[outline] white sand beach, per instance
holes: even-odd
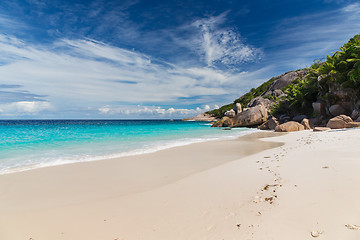
[[[317,238],[331,240],[356,240],[360,239],[360,198],[360,147],[360,129],[321,132],[303,131],[284,135],[266,132],[259,134],[273,137],[258,139],[253,135],[241,137],[237,140],[200,143],[183,146],[143,155],[123,158],[51,167],[0,176],[0,239],[5,240],[30,239],[34,240],[79,239],[93,240],[184,239],[215,239],[300,240]]]

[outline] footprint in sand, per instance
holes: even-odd
[[[347,224],[344,226],[351,230],[360,230],[360,225]]]

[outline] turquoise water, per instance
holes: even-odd
[[[228,138],[233,138],[254,131],[246,128],[240,128],[229,131],[225,131],[219,128],[211,128],[210,124],[202,122],[190,122],[159,120],[28,120],[12,120],[6,121],[4,120],[0,122],[0,174],[48,166],[64,164],[85,161],[90,161],[125,156],[140,154],[157,151],[163,149],[198,142]]]

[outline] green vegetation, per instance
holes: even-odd
[[[235,107],[235,103],[230,103],[232,104],[225,105],[219,108],[220,109],[216,109],[206,112],[209,114],[213,115],[218,118],[219,118],[223,117],[225,112],[234,108]]]
[[[341,99],[341,100],[352,101],[360,98],[360,35],[356,35],[347,43],[331,56],[328,55],[326,61],[322,62],[316,62],[309,68],[309,72],[305,77],[297,79],[281,90],[288,95],[284,98],[278,99],[274,96],[265,96],[274,102],[270,113],[276,116],[283,114],[294,116],[300,114],[305,114],[309,116],[314,116],[312,103],[321,100],[331,105],[339,101],[339,97],[336,93],[334,89],[336,89],[346,93],[347,99]],[[236,103],[241,103],[242,107],[246,107],[250,100],[260,95],[266,91],[270,85],[277,78],[273,78],[258,87],[250,90],[250,91],[234,101],[234,103],[226,105],[218,109],[207,112],[221,118],[225,111],[232,109]]]
[[[341,99],[330,89],[340,89],[344,92],[348,93],[347,99],[342,99],[349,101],[356,98],[352,98],[350,92],[360,95],[360,35],[356,35],[347,43],[331,56],[328,55],[326,62],[317,62],[312,65],[308,74],[301,80],[298,79],[288,86],[282,89],[287,95],[286,99],[285,99],[274,107],[272,111],[274,115],[286,114],[292,116],[299,114],[305,114],[309,116],[313,116],[312,103],[318,100],[322,100],[330,105],[334,104]]]

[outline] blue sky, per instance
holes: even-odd
[[[148,118],[184,118],[226,104],[272,77],[288,71],[310,66],[314,60],[320,60],[335,51],[350,38],[360,32],[360,2],[350,0],[285,0],[221,1],[216,0],[150,1],[132,0],[124,1],[86,0],[1,0],[0,8],[0,119],[17,118],[121,118],[125,119]]]

